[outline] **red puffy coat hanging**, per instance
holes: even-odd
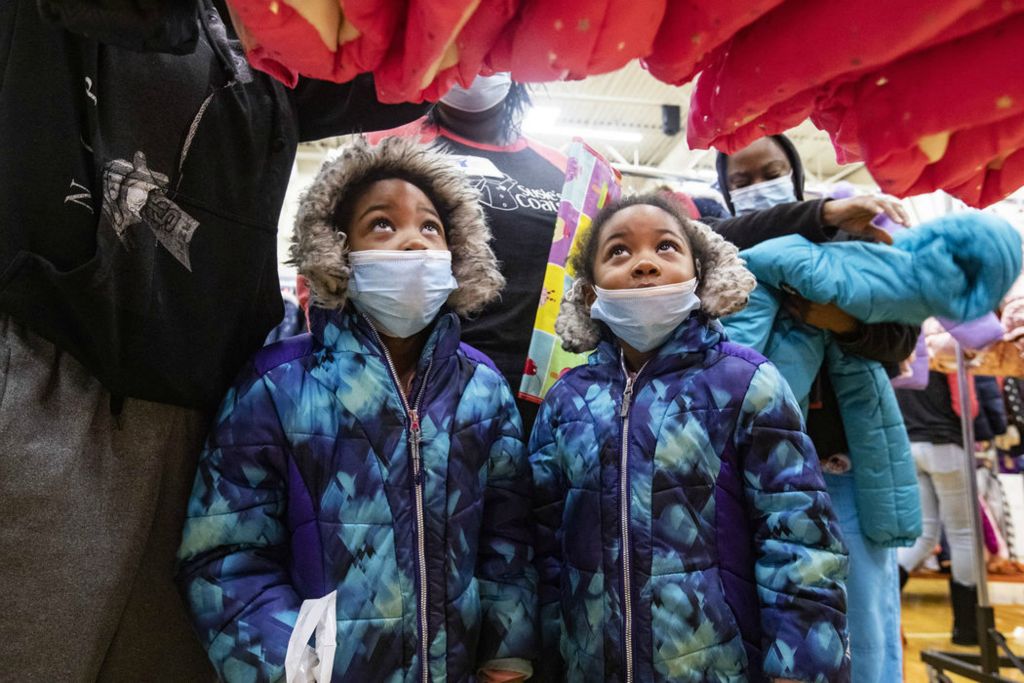
[[[955,0],[893,3],[889,0],[863,0],[847,3],[825,3],[814,0],[789,0],[744,29],[708,59],[693,91],[686,138],[692,149],[713,147],[730,153],[767,134],[781,132],[803,121],[811,111],[819,87],[838,77],[890,62],[939,34],[965,14],[982,4],[982,0]]]
[[[492,70],[511,70],[513,79],[522,82],[540,82],[578,78],[617,70],[632,60],[649,54],[666,9],[666,0],[563,0],[557,3],[546,0],[526,0],[522,5],[516,21],[510,28],[509,34],[496,45],[488,62]]]
[[[783,0],[719,0],[715,2],[696,0],[675,0],[669,2],[650,53],[642,59],[649,72],[660,80],[673,85],[682,85],[690,81],[696,74],[706,56],[740,30],[780,4]]]
[[[416,102],[423,100],[424,94],[440,73],[458,63],[455,44],[460,31],[470,21],[482,0],[410,0],[406,6],[405,19],[382,64],[375,72],[375,81],[379,101],[387,103]]]
[[[519,6],[519,0],[481,0],[479,6],[455,38],[441,66],[441,70],[422,94],[423,98],[429,101],[438,101],[455,83],[467,88],[481,71],[488,71],[485,66],[485,60],[492,46],[499,38],[510,22],[515,16]]]
[[[652,74],[669,83],[681,84],[701,70],[692,98],[687,134],[691,147],[713,147],[732,152],[763,136],[793,127],[809,116],[832,136],[839,162],[862,160],[885,191],[905,195],[942,188],[979,207],[997,200],[1024,183],[1024,0],[985,0],[820,2],[816,0],[560,0],[227,0],[252,63],[291,85],[302,75],[336,81],[349,80],[362,72],[373,72],[381,102],[437,100],[455,83],[467,86],[479,72],[510,71],[517,82],[535,82],[581,78],[619,68],[640,57]]]
[[[833,132],[833,141],[846,160],[862,158],[882,190],[902,197],[944,189],[974,206],[985,206],[1008,195],[1024,183],[1024,12],[987,28],[895,61],[839,88],[819,104],[823,114],[815,118]]]
[[[299,75],[340,82],[348,81],[361,73],[374,71],[383,59],[405,9],[406,2],[399,0],[230,0],[229,7],[251,64],[294,88]]]

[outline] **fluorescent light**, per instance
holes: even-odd
[[[558,107],[552,106],[535,106],[528,111],[524,117],[522,127],[524,132],[532,133],[539,132],[543,129],[548,128],[557,127],[557,121],[562,110]]]
[[[581,137],[585,139],[599,139],[623,142],[640,142],[643,138],[642,132],[600,128],[588,128],[558,125],[557,121],[561,112],[560,107],[544,106],[535,106],[525,116],[522,128],[523,132],[532,135],[557,135],[569,137]]]

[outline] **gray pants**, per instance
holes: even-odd
[[[208,424],[207,416],[192,410],[137,400],[126,399],[119,421],[111,414],[110,395],[77,361],[8,318],[0,316],[0,681],[209,681],[215,676],[191,628],[173,582],[174,559],[198,455]]]
[[[973,560],[974,540],[971,519],[971,506],[979,503],[969,501],[969,487],[963,471],[963,462],[968,456],[959,444],[934,444],[923,442],[911,442],[911,448],[915,461],[921,496],[923,531],[912,547],[898,549],[899,564],[907,571],[913,571],[932,553],[944,528],[950,550],[951,572],[954,580],[964,585],[973,586],[977,583],[976,569]]]

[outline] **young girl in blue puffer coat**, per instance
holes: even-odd
[[[778,371],[756,352],[727,342],[717,318],[742,308],[755,284],[733,247],[704,226],[685,219],[677,207],[662,197],[650,195],[621,200],[602,211],[571,264],[577,278],[564,303],[556,327],[568,351],[594,350],[586,365],[571,370],[550,390],[529,441],[536,491],[544,680],[714,682],[809,681],[833,683],[849,680],[844,585],[847,560],[816,455],[803,427],[800,410]]]
[[[390,139],[373,149],[360,140],[323,168],[300,204],[292,252],[293,261],[312,286],[311,332],[260,350],[226,397],[200,460],[179,554],[181,587],[197,632],[220,676],[227,681],[282,681],[287,659],[313,668],[318,681],[394,682],[522,680],[529,676],[535,653],[535,573],[532,566],[531,475],[511,392],[500,375],[460,350],[458,316],[476,312],[496,297],[504,283],[488,243],[490,237],[476,193],[446,158],[402,139]],[[308,618],[317,626],[312,644],[318,656],[302,659],[310,636],[295,626]]]

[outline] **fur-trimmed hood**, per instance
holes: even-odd
[[[410,176],[424,179],[431,187],[421,189],[447,206],[446,237],[452,256],[452,272],[459,286],[448,298],[447,305],[461,317],[476,313],[499,296],[505,282],[490,244],[491,235],[483,210],[478,201],[479,192],[471,187],[466,176],[443,155],[406,138],[389,138],[372,147],[361,137],[343,149],[336,159],[324,164],[313,183],[301,198],[290,250],[290,262],[310,283],[311,303],[327,309],[343,309],[347,300],[348,283],[351,272],[346,235],[334,224],[334,215],[349,189],[370,177],[394,172],[396,177]]]
[[[756,279],[746,268],[736,246],[726,240],[702,223],[686,219],[683,228],[698,262],[699,283],[696,292],[701,301],[701,309],[708,317],[717,319],[742,310],[746,305],[750,294],[756,286]],[[593,284],[579,277],[565,295],[555,325],[555,330],[561,338],[563,348],[570,352],[581,353],[594,349],[600,340],[601,332],[599,323],[591,319],[589,306],[586,301],[588,289]]]

